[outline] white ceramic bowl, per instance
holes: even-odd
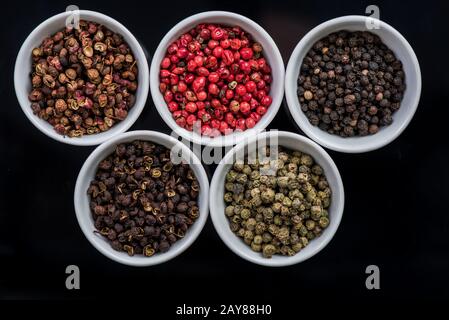
[[[421,90],[421,73],[417,58],[412,48],[405,38],[395,29],[383,21],[379,21],[380,29],[367,30],[366,26],[367,16],[345,16],[324,22],[313,29],[302,38],[294,50],[289,60],[286,73],[285,88],[286,99],[292,117],[305,134],[323,146],[336,151],[351,153],[366,152],[383,147],[398,137],[407,126],[413,117],[419,102]],[[393,123],[380,129],[378,133],[368,136],[344,138],[336,135],[332,135],[311,124],[301,109],[297,94],[297,80],[302,62],[304,58],[315,42],[331,33],[339,30],[360,31],[369,31],[379,36],[386,45],[395,53],[396,57],[402,61],[405,74],[406,90],[399,110],[393,114]]]
[[[261,265],[277,267],[291,265],[301,262],[311,257],[320,251],[327,245],[334,235],[340,223],[343,214],[344,204],[344,190],[342,181],[338,170],[333,161],[323,148],[309,139],[300,135],[288,132],[280,131],[263,132],[256,137],[251,137],[248,141],[240,143],[228,152],[218,166],[212,179],[210,193],[210,203],[211,217],[216,230],[221,238],[232,251],[241,257],[251,262]],[[277,139],[279,145],[294,150],[296,150],[310,154],[319,165],[322,166],[332,192],[331,205],[329,209],[330,225],[323,231],[322,235],[309,242],[309,245],[293,256],[289,257],[287,256],[275,255],[270,259],[264,258],[261,253],[255,252],[231,231],[228,219],[225,215],[225,204],[223,199],[224,193],[224,185],[225,177],[235,160],[243,160],[249,146],[255,150],[257,141],[266,141],[267,137],[271,139]]]
[[[143,50],[136,38],[121,24],[115,20],[103,14],[96,12],[84,10],[79,10],[80,19],[92,21],[96,22],[121,35],[130,47],[137,61],[138,71],[138,86],[135,103],[125,120],[116,124],[108,131],[92,135],[87,135],[80,137],[70,138],[56,133],[52,126],[47,122],[34,115],[31,109],[31,103],[28,98],[31,87],[30,73],[32,66],[32,62],[31,55],[32,49],[39,46],[44,38],[49,36],[64,28],[66,20],[72,13],[66,12],[58,14],[44,21],[32,31],[23,44],[18,54],[15,65],[14,76],[14,82],[16,94],[21,107],[23,111],[30,121],[41,131],[48,136],[60,142],[76,145],[96,145],[108,140],[112,137],[129,129],[139,116],[145,105],[148,94],[149,82],[149,71],[148,64]]]
[[[185,19],[180,22],[171,29],[161,41],[156,51],[152,60],[150,78],[150,86],[152,98],[157,109],[163,119],[171,129],[184,138],[197,144],[213,146],[228,146],[233,145],[246,137],[250,137],[268,126],[278,111],[283,98],[285,70],[283,61],[280,53],[275,43],[268,33],[259,25],[253,21],[241,15],[229,12],[221,11],[210,11],[196,14]],[[178,126],[172,116],[162,95],[159,90],[159,82],[160,64],[165,55],[168,46],[183,34],[197,25],[204,22],[228,25],[237,25],[252,35],[253,39],[262,44],[264,51],[264,55],[272,69],[272,75],[273,79],[270,93],[273,99],[272,103],[267,112],[256,125],[254,128],[241,132],[237,132],[223,136],[219,136],[214,138],[203,136],[197,133],[191,132]]]
[[[89,156],[81,169],[76,182],[74,197],[74,202],[77,219],[82,230],[89,242],[104,255],[111,259],[123,264],[134,266],[149,266],[165,262],[175,257],[184,251],[193,243],[200,233],[204,226],[209,212],[208,206],[209,186],[208,178],[206,173],[198,158],[194,155],[192,151],[179,141],[165,134],[152,131],[131,131],[114,137],[110,140],[97,147]],[[151,257],[147,257],[140,255],[130,256],[126,253],[117,251],[113,249],[105,238],[97,233],[94,233],[95,228],[94,223],[89,205],[89,197],[87,193],[88,188],[96,173],[98,164],[106,157],[115,150],[116,145],[125,142],[131,142],[135,140],[140,140],[151,141],[162,145],[170,149],[176,146],[177,150],[181,150],[183,159],[191,159],[190,165],[200,185],[200,192],[198,200],[200,214],[198,218],[188,230],[184,238],[174,243],[166,253],[158,253]]]

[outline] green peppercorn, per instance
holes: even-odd
[[[271,244],[267,244],[263,246],[262,252],[264,257],[266,258],[270,258],[275,254],[276,250],[275,246]]]
[[[226,176],[224,201],[228,204],[225,208],[225,215],[229,218],[231,230],[256,252],[262,251],[262,255],[267,258],[277,254],[291,256],[303,249],[314,238],[320,235],[329,222],[327,209],[330,205],[331,192],[323,171],[310,155],[296,151],[292,151],[279,147],[277,160],[260,159],[236,161]]]
[[[262,202],[266,204],[271,203],[274,201],[275,197],[275,193],[273,189],[269,188],[266,189],[266,190],[261,193],[261,198]]]
[[[241,172],[242,171],[244,166],[244,162],[242,161],[236,161],[233,166],[234,170],[238,172]]]
[[[280,177],[278,177],[277,180],[277,185],[281,188],[286,188],[288,187],[289,179],[288,177],[284,176]]]
[[[267,227],[265,223],[263,222],[257,222],[255,228],[255,232],[257,235],[261,235],[262,234],[266,231]]]
[[[271,234],[268,232],[264,232],[262,235],[263,243],[269,243],[271,242],[273,238]]]
[[[229,192],[228,192],[224,194],[224,198],[225,202],[229,203],[233,201],[233,194]]]
[[[286,207],[291,207],[292,205],[292,200],[290,198],[286,197],[285,196],[282,202],[282,205]]]
[[[232,217],[234,215],[235,207],[231,205],[229,206],[227,206],[225,210],[225,212],[228,217]]]
[[[251,211],[249,209],[245,208],[243,209],[242,209],[240,213],[240,217],[244,220],[247,220],[251,215]]]
[[[274,220],[273,220],[275,225],[279,226],[282,225],[282,219],[280,215],[276,215],[274,216]]]
[[[328,227],[329,223],[330,222],[328,217],[324,217],[324,216],[319,219],[319,224],[321,228],[325,228]]]
[[[258,245],[262,244],[263,243],[263,239],[261,235],[256,235],[255,237],[254,235],[253,243],[257,244]]]
[[[312,205],[310,212],[311,210],[311,217],[314,221],[318,221],[319,220],[321,216],[322,210],[321,206],[314,205],[313,207]]]
[[[307,229],[308,231],[309,229],[309,231],[314,229],[315,227],[315,221],[311,220],[307,220],[305,223],[305,225]]]
[[[227,173],[226,177],[226,181],[229,182],[235,182],[236,178],[238,174],[236,171],[232,170],[231,170]]]
[[[293,243],[292,248],[296,253],[300,251],[303,247],[302,243],[299,242],[294,244]]]
[[[255,219],[258,223],[259,222],[263,223],[264,219],[264,218],[263,214],[259,213],[257,215],[256,213]]]
[[[249,218],[248,220],[247,218],[246,225],[246,229],[249,230],[253,231],[255,229],[257,222],[254,218]]]
[[[261,244],[257,244],[253,241],[251,244],[251,249],[256,252],[261,252],[262,248],[262,245]]]
[[[313,160],[311,156],[306,154],[302,154],[301,159],[301,164],[307,166],[307,167],[311,167],[313,164]]]

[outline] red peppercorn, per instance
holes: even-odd
[[[225,116],[225,121],[229,124],[231,124],[235,119],[233,114],[231,113],[226,113]]]
[[[248,115],[251,109],[251,107],[249,103],[244,101],[240,103],[240,112],[241,112],[246,115],[247,113]]]
[[[212,83],[210,84],[209,84],[208,88],[208,92],[212,95],[218,95],[220,91],[217,85],[213,83]]]
[[[221,120],[219,129],[223,134],[227,134],[229,132],[227,132],[229,128],[228,124],[224,121],[222,121]]]
[[[239,112],[240,108],[240,103],[238,101],[234,100],[232,100],[229,105],[229,108],[232,112],[237,113]]]
[[[185,47],[182,47],[178,49],[177,54],[176,52],[177,57],[181,59],[186,58],[189,52],[188,51]]]
[[[164,94],[164,100],[168,103],[172,101],[173,99],[173,93],[170,91],[166,91]]]
[[[205,103],[201,101],[197,101],[199,102],[196,102],[197,107],[200,111],[201,110],[205,108]]]
[[[208,77],[208,81],[212,83],[217,83],[220,79],[219,74],[217,72],[213,72],[211,73],[210,73]]]
[[[195,115],[193,114],[192,114],[188,116],[186,120],[186,123],[189,125],[193,125],[196,121],[197,119]]]
[[[210,73],[208,69],[204,67],[201,67],[197,68],[196,72],[199,76],[203,76],[205,77],[209,76]]]
[[[250,66],[249,62],[245,61],[241,61],[239,64],[240,69],[246,74],[249,74],[251,71],[251,64]]]
[[[211,124],[212,128],[217,129],[219,129],[220,125],[220,121],[216,119],[212,119],[211,122]]]
[[[246,81],[245,87],[247,92],[254,92],[256,89],[256,83],[253,81],[248,81],[247,83]]]
[[[190,113],[195,113],[197,111],[197,107],[196,103],[192,102],[188,102],[185,106],[185,110]]]
[[[267,110],[265,106],[258,106],[256,110],[257,114],[261,115],[261,116],[265,114]]]
[[[262,46],[254,41],[239,27],[231,27],[202,23],[181,36],[168,47],[166,56],[161,60],[160,83],[159,88],[174,118],[181,127],[191,130],[196,126],[195,121],[201,121],[201,133],[212,137],[221,134],[226,134],[235,129],[243,131],[254,126],[266,112],[273,100],[269,95],[272,78],[271,69],[262,54]],[[129,82],[128,78],[121,81]]]
[[[224,51],[222,47],[218,46],[213,49],[213,56],[217,58],[221,58],[223,54]]]
[[[208,124],[204,124],[201,128],[201,134],[207,136],[211,135],[212,129]]]
[[[225,49],[229,48],[231,44],[229,39],[225,39],[220,41],[220,46],[224,49]]]
[[[253,120],[254,118],[255,123],[256,123],[260,120],[261,116],[257,113],[253,112],[253,114],[252,112],[250,116]]]
[[[233,50],[239,50],[241,46],[241,41],[239,39],[235,38],[231,40],[230,45]]]
[[[232,51],[230,50],[224,50],[222,53],[222,61],[227,65],[231,65],[234,61],[234,55]]]
[[[168,103],[168,105],[170,112],[174,113],[173,112],[178,110],[178,106],[179,107],[177,102],[173,101],[172,101]]]
[[[245,120],[245,124],[248,129],[250,129],[254,127],[256,123],[254,119],[250,117]]]
[[[160,77],[162,78],[166,78],[170,76],[171,72],[165,69],[161,69],[163,70],[160,70]]]
[[[245,119],[241,118],[237,120],[235,128],[240,131],[244,131],[246,128],[246,126]]]
[[[271,96],[265,95],[267,96],[264,96],[261,100],[261,102],[260,102],[263,106],[268,107],[271,105],[272,101],[272,100]]]
[[[210,40],[208,43],[208,48],[212,50],[218,46],[219,44],[219,42],[215,40]]]
[[[194,72],[197,67],[197,65],[194,60],[190,60],[187,64],[187,70],[190,72]]]
[[[201,55],[196,55],[193,60],[194,61],[196,65],[200,67],[203,66],[204,62],[204,57],[200,56]]]
[[[211,69],[217,66],[217,58],[213,56],[208,56],[206,59],[204,66],[207,68]]]
[[[180,81],[178,84],[177,91],[183,93],[187,90],[187,85],[184,81]]]
[[[211,106],[216,109],[220,108],[221,106],[221,102],[217,99],[212,99],[211,102]]]
[[[183,128],[185,127],[186,123],[186,121],[184,117],[180,117],[175,120],[175,121],[177,124],[179,126]]]
[[[245,86],[241,84],[240,84],[236,86],[235,91],[239,96],[243,96],[245,95],[247,91]]]
[[[220,40],[224,38],[225,36],[225,31],[222,29],[218,27],[214,29],[211,34],[212,39],[216,40]]]
[[[194,81],[195,77],[193,74],[187,74],[184,78],[184,79],[187,84],[191,84]]]
[[[226,99],[230,100],[231,99],[234,97],[234,91],[229,89],[228,88],[225,92],[225,95]]]
[[[161,68],[165,69],[169,68],[169,67],[171,63],[170,59],[166,57],[162,60],[161,64]]]
[[[192,84],[192,88],[194,92],[198,92],[202,90],[205,86],[206,82],[206,78],[203,76],[202,76],[195,78],[195,79]]]
[[[207,99],[207,93],[205,91],[202,91],[198,92],[197,96],[198,100],[203,101]]]
[[[210,38],[211,34],[210,30],[206,29],[201,29],[200,33],[200,37],[205,40],[208,40]]]

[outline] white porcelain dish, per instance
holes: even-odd
[[[343,215],[344,203],[344,190],[342,181],[338,170],[335,164],[326,151],[313,141],[303,136],[289,132],[279,131],[271,131],[262,133],[245,141],[238,144],[228,152],[218,166],[211,181],[210,198],[210,211],[212,220],[215,228],[221,238],[232,251],[241,257],[249,261],[260,265],[276,267],[292,265],[303,261],[311,257],[320,251],[330,242],[337,230]],[[303,249],[295,255],[290,257],[286,256],[275,255],[270,259],[264,258],[261,253],[255,252],[231,231],[228,219],[225,215],[225,204],[223,199],[224,193],[224,185],[225,177],[235,160],[243,160],[245,153],[245,149],[249,146],[255,150],[258,141],[266,141],[268,137],[272,142],[277,140],[279,145],[294,150],[296,150],[310,154],[319,165],[322,166],[332,192],[331,203],[329,210],[330,223],[328,227],[323,231],[322,235],[313,240]]]
[[[121,35],[130,47],[137,62],[138,70],[138,86],[135,103],[124,120],[116,124],[107,131],[96,134],[72,138],[58,134],[50,124],[46,121],[33,114],[28,96],[31,90],[31,85],[30,74],[32,66],[31,52],[34,48],[39,46],[44,38],[49,36],[64,28],[67,18],[73,13],[69,12],[61,13],[47,19],[34,29],[24,42],[18,54],[15,65],[14,76],[14,85],[18,101],[24,113],[34,126],[49,137],[61,142],[74,145],[97,145],[129,129],[137,119],[144,108],[148,94],[149,86],[149,72],[148,63],[142,47],[137,40],[126,27],[112,18],[98,12],[83,10],[79,10],[80,19],[96,22]]]
[[[290,58],[287,66],[285,84],[285,94],[288,107],[293,118],[296,123],[306,135],[323,146],[332,150],[349,153],[357,153],[370,151],[383,147],[399,136],[411,121],[418,106],[421,90],[421,73],[417,58],[412,48],[405,38],[395,29],[383,21],[379,21],[379,29],[367,30],[366,23],[368,17],[362,16],[344,16],[324,22],[310,31],[299,41]],[[315,42],[332,33],[340,30],[359,31],[369,31],[379,36],[386,45],[394,52],[398,59],[402,61],[405,75],[406,88],[400,109],[393,114],[393,123],[380,129],[378,133],[369,136],[344,138],[336,135],[332,135],[311,124],[301,109],[297,94],[297,81],[302,61]]]
[[[246,138],[254,135],[267,127],[277,113],[282,102],[284,91],[284,87],[285,67],[280,53],[275,43],[269,34],[257,23],[241,15],[229,12],[221,11],[211,11],[193,15],[181,21],[171,29],[161,41],[154,55],[150,70],[150,84],[151,94],[155,105],[162,118],[172,130],[182,137],[197,144],[213,146],[228,146],[233,145]],[[178,126],[172,116],[162,95],[159,90],[159,82],[160,64],[165,55],[168,46],[180,36],[197,25],[205,22],[235,26],[239,26],[250,34],[257,42],[261,43],[264,49],[264,55],[272,69],[272,75],[273,79],[270,93],[273,99],[272,103],[267,112],[256,125],[254,128],[241,132],[235,132],[224,136],[220,136],[212,138],[192,132]]]
[[[132,266],[147,266],[159,264],[174,258],[187,249],[196,239],[203,228],[208,216],[209,210],[208,204],[209,198],[209,186],[208,177],[201,163],[191,150],[179,141],[165,134],[152,131],[131,131],[114,137],[110,140],[97,147],[89,156],[81,169],[76,182],[74,197],[74,204],[77,219],[82,230],[89,242],[99,251],[107,257],[120,263]],[[89,197],[87,194],[87,190],[96,173],[98,165],[102,160],[114,151],[116,146],[121,143],[134,141],[135,140],[145,140],[160,144],[170,149],[175,147],[182,151],[182,159],[191,159],[190,165],[200,185],[200,192],[198,200],[200,212],[199,217],[186,233],[185,237],[173,244],[167,252],[163,253],[157,253],[153,256],[147,257],[140,255],[129,256],[127,253],[114,250],[106,239],[98,233],[94,233],[95,229],[91,211],[89,205]]]

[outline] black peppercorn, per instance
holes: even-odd
[[[384,126],[391,124],[393,120],[392,113],[399,109],[405,88],[405,74],[402,67],[402,63],[397,59],[392,51],[384,45],[378,36],[368,32],[356,32],[342,31],[337,33],[333,33],[315,43],[302,62],[298,83],[297,92],[302,111],[306,114],[311,124],[331,133],[344,137],[359,135],[375,134]]]

